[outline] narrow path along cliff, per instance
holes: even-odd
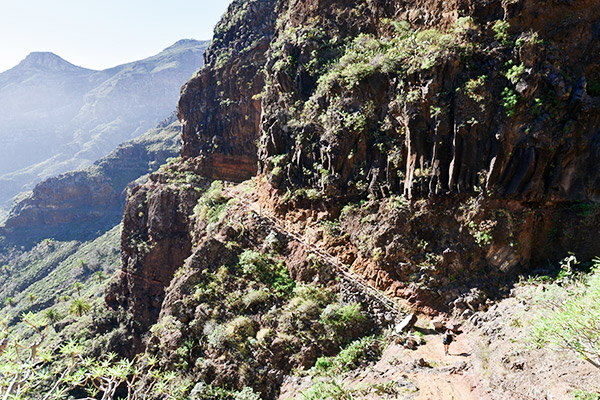
[[[307,391],[321,382],[331,384],[354,399],[467,400],[570,399],[574,391],[592,385],[598,373],[572,355],[531,348],[527,341],[529,320],[533,315],[526,315],[526,311],[535,300],[531,293],[534,287],[523,284],[515,287],[507,297],[490,303],[485,311],[476,311],[465,314],[468,320],[455,321],[464,324],[451,345],[449,355],[444,355],[441,332],[431,329],[431,315],[420,314],[413,337],[422,343],[411,350],[404,345],[406,337],[402,334],[388,345],[378,361],[335,376],[317,376],[309,371],[302,371],[287,378],[281,388],[279,399],[314,399],[306,396]],[[261,216],[275,229],[289,233],[292,240],[298,241],[310,251],[337,270],[337,264],[346,269],[338,260],[343,254],[330,255],[326,245],[308,233],[314,228],[309,221],[297,221],[290,215],[277,215],[257,196],[247,195],[251,191],[242,184],[225,188],[229,196],[239,199],[245,209]],[[380,303],[379,307],[388,308],[387,304],[404,304],[403,299],[391,296],[381,284],[367,281],[356,271],[349,270],[350,278],[357,280],[359,289],[366,293],[367,302]],[[322,398],[347,398],[326,396]]]
[[[402,344],[392,343],[386,348],[378,362],[367,368],[359,369],[333,380],[341,387],[353,394],[352,398],[369,400],[382,399],[439,400],[468,400],[489,399],[485,392],[479,388],[483,386],[473,371],[473,351],[467,334],[458,335],[447,356],[444,355],[440,333],[426,328],[416,329],[423,333],[423,344],[414,350],[406,349]],[[299,379],[291,378],[283,384],[279,400],[304,399],[301,393],[316,383],[307,378]]]
[[[364,366],[343,375],[323,378],[291,377],[285,381],[278,400],[305,400],[303,394],[319,380],[333,382],[356,399],[451,400],[539,400],[574,399],[579,391],[588,388],[597,388],[600,377],[597,370],[569,353],[533,348],[527,344],[527,319],[534,316],[522,314],[530,305],[530,286],[524,285],[517,288],[510,297],[499,301],[487,310],[474,313],[450,347],[450,353],[444,356],[441,333],[429,328],[430,322],[426,319],[419,319],[414,337],[422,338],[422,344],[411,350],[404,347],[403,342],[390,344],[376,363]]]
[[[472,367],[473,352],[467,335],[463,334],[457,336],[448,355],[444,355],[440,332],[422,327],[419,331],[423,334],[423,344],[414,350],[410,350],[399,344],[391,343],[385,350],[380,360],[373,366],[358,374],[345,378],[342,384],[351,388],[356,387],[395,385],[405,386],[406,390],[401,390],[408,398],[420,400],[443,399],[469,400],[483,398],[473,392],[477,386],[473,377],[464,373]],[[263,209],[258,201],[250,198],[237,186],[230,186],[227,191],[229,195],[240,200],[249,211],[253,211],[277,225],[282,230],[295,237],[305,244],[326,262],[331,262],[327,254],[316,248],[296,232],[291,232],[287,224]],[[297,398],[298,380],[282,388],[280,399]],[[375,288],[350,271],[366,291],[377,291],[381,288]],[[382,298],[385,303],[396,303],[379,291],[377,298]],[[364,397],[368,399],[377,399],[379,395],[375,394]],[[422,321],[423,324],[428,325],[428,321]]]
[[[248,211],[254,212],[271,224],[273,228],[288,236],[292,239],[297,241],[307,248],[307,250],[314,254],[324,262],[336,270],[340,275],[349,280],[368,296],[373,299],[381,306],[387,310],[388,318],[390,321],[401,312],[399,304],[380,290],[380,289],[370,283],[349,267],[341,262],[335,257],[319,246],[310,242],[304,235],[288,225],[285,221],[272,214],[262,210],[261,205],[246,197],[241,191],[230,190],[228,193],[238,199],[243,207]]]
[[[469,336],[465,334],[458,335],[452,344],[448,355],[444,355],[441,334],[434,333],[425,336],[426,343],[413,351],[400,348],[396,345],[389,346],[388,352],[399,352],[405,364],[416,366],[414,372],[405,374],[416,384],[418,390],[415,399],[421,400],[438,399],[466,400],[475,399],[482,399],[481,394],[476,393],[477,383],[472,375],[467,372],[472,368],[473,350],[469,341]],[[418,369],[420,359],[425,361],[425,365]]]

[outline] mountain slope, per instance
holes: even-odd
[[[544,3],[534,0],[446,1],[234,0],[215,30],[215,38],[206,55],[207,65],[184,86],[177,113],[183,127],[181,156],[128,192],[121,232],[121,268],[105,291],[107,323],[73,332],[78,340],[101,342],[92,352],[129,357],[150,380],[131,375],[145,394],[168,383],[174,397],[192,400],[224,399],[471,398],[546,398],[597,398],[598,371],[548,349],[527,349],[515,340],[526,336],[539,317],[532,309],[561,309],[560,298],[592,289],[581,281],[576,291],[571,290],[569,278],[581,279],[576,270],[597,266],[600,209],[598,205],[599,109],[598,62],[600,10],[594,1]],[[444,356],[437,332],[447,325],[461,335]],[[557,278],[557,284],[518,288],[523,275],[541,273],[543,283]],[[582,323],[596,330],[583,347],[597,344],[596,314]],[[419,322],[414,331],[400,323],[410,311]],[[75,249],[67,244],[52,262],[56,266]],[[124,365],[110,355],[103,365]],[[129,378],[105,368],[119,382]],[[149,373],[155,362],[164,374]],[[57,385],[66,385],[56,367]],[[437,324],[422,324],[435,315]],[[20,285],[3,294],[10,297]],[[149,398],[165,398],[155,391]],[[35,247],[32,256],[46,250]]]
[[[107,296],[108,306],[129,316],[119,320],[132,335],[127,355],[148,351],[172,362],[189,344],[189,356],[203,360],[179,372],[191,381],[240,389],[249,383],[266,398],[273,398],[289,369],[274,373],[272,365],[312,367],[323,350],[314,343],[293,340],[284,330],[267,337],[256,334],[274,321],[243,305],[246,293],[238,287],[223,289],[222,305],[200,306],[204,294],[213,288],[202,280],[208,271],[218,283],[245,270],[245,260],[234,253],[249,248],[265,256],[278,253],[291,276],[327,284],[347,296],[332,271],[321,275],[326,263],[297,243],[284,243],[269,224],[275,215],[283,226],[339,260],[402,306],[428,315],[449,314],[465,319],[475,310],[486,310],[493,298],[506,297],[518,276],[557,262],[573,252],[587,262],[600,251],[596,238],[600,219],[598,162],[600,114],[597,58],[600,10],[594,2],[554,2],[539,14],[539,1],[474,1],[356,2],[308,0],[234,1],[215,31],[215,39],[207,52],[207,65],[184,86],[177,111],[183,126],[181,160],[149,178],[149,182],[131,191],[125,207],[122,242],[122,274]],[[216,190],[218,181],[207,192],[205,178],[239,181],[255,175],[245,200],[242,189],[231,200]],[[262,369],[237,363],[258,352],[256,342],[274,356],[263,360]],[[218,348],[207,337],[219,334],[215,324],[226,324],[225,332],[242,335]],[[328,317],[322,314],[318,323],[301,317],[318,316],[318,310],[300,311],[288,327],[318,325]],[[238,318],[243,318],[252,329],[236,331]],[[257,204],[253,213],[238,206],[248,200]],[[282,356],[281,349],[293,347],[297,357]],[[229,369],[238,371],[232,381],[222,382]],[[168,341],[156,334],[168,330]],[[252,221],[258,209],[264,218]],[[240,305],[237,315],[227,307]]]
[[[23,190],[29,190],[42,179],[64,172],[85,167],[111,151],[121,142],[136,137],[154,126],[171,112],[179,94],[179,88],[202,64],[204,50],[209,42],[182,40],[153,57],[101,71],[94,71],[77,67],[50,53],[33,53],[11,70],[0,74],[0,161],[0,204],[7,206],[12,197]]]
[[[169,118],[139,137],[121,144],[109,154],[85,169],[70,172],[46,179],[36,185],[31,192],[23,193],[16,201],[0,230],[7,243],[22,246],[32,245],[43,239],[52,238],[59,240],[89,240],[118,224],[121,219],[127,192],[126,187],[132,182],[158,169],[168,158],[178,156],[180,125],[173,113]]]

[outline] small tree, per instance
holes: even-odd
[[[98,271],[94,273],[94,280],[98,283],[100,283],[106,279],[106,274],[102,271]]]
[[[70,313],[78,317],[80,317],[86,314],[91,311],[91,305],[87,302],[85,300],[79,299],[74,299],[71,303],[69,310]]]
[[[60,354],[38,353],[38,348],[46,339],[47,327],[43,328],[34,314],[28,313],[22,316],[22,321],[34,330],[33,335],[26,340],[14,336],[10,333],[6,322],[0,320],[0,400],[30,399],[49,400],[66,399],[70,391],[76,388],[87,391],[91,395],[80,400],[91,400],[95,399],[112,400],[117,399],[117,389],[122,388],[127,389],[126,398],[130,400],[143,400],[151,398],[172,399],[181,399],[186,391],[189,391],[189,382],[179,380],[176,372],[163,373],[158,369],[158,358],[145,356],[137,357],[132,360],[120,359],[112,352],[99,359],[84,356],[85,348],[74,340],[70,340],[60,347]]]
[[[37,296],[35,294],[31,293],[27,293],[26,297],[27,301],[31,304],[37,299]]]
[[[43,317],[49,325],[53,326],[56,323],[60,321],[63,317],[64,316],[54,309],[48,309],[43,313]]]
[[[78,296],[81,296],[80,292],[83,288],[84,287],[82,283],[78,281],[79,282],[76,282],[72,285],[73,289],[77,291]]]
[[[15,299],[13,297],[9,297],[4,300],[4,305],[7,306],[14,306],[16,303]]]

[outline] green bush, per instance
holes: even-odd
[[[500,42],[505,45],[511,44],[510,43],[508,32],[510,25],[507,21],[498,20],[493,26],[492,29],[494,32],[495,38]]]
[[[508,70],[506,74],[506,78],[514,84],[516,84],[518,81],[520,77],[525,71],[525,67],[522,63],[518,65],[512,65]]]
[[[319,382],[312,386],[304,392],[301,392],[302,398],[304,400],[348,400],[353,398],[350,390],[341,385],[334,381],[332,382]]]
[[[194,209],[194,216],[202,220],[206,220],[209,223],[214,223],[219,221],[229,205],[229,198],[225,197],[223,191],[224,186],[222,181],[216,180],[211,183],[210,188],[202,195]]]
[[[249,387],[247,387],[238,392],[233,393],[233,399],[236,400],[260,400],[261,398],[259,394],[253,391],[253,389]]]
[[[435,29],[431,29],[415,32],[409,30],[406,26],[398,23],[397,34],[391,38],[378,38],[369,34],[360,34],[349,44],[345,48],[340,58],[331,64],[329,70],[318,79],[317,97],[330,91],[335,87],[341,87],[350,90],[361,81],[379,71],[385,74],[395,74],[401,72],[410,72],[421,69],[429,69],[439,61],[443,55],[457,47],[457,40],[456,35],[443,33]]]
[[[190,399],[195,400],[260,400],[261,397],[258,393],[254,392],[252,388],[247,387],[240,391],[232,391],[201,382],[194,386],[190,394]]]
[[[511,117],[515,114],[518,101],[518,94],[511,89],[507,87],[508,88],[504,88],[501,94],[502,100],[502,105],[506,112],[507,116]]]
[[[239,257],[239,265],[243,273],[248,276],[252,277],[256,277],[263,278],[266,274],[268,269],[269,261],[268,257],[256,251],[248,249],[243,252]]]
[[[246,308],[251,308],[257,305],[263,304],[269,299],[269,294],[266,290],[260,289],[256,290],[253,290],[249,292],[242,298],[242,302]]]
[[[283,295],[289,294],[295,285],[295,281],[290,277],[285,265],[282,261],[274,262],[269,256],[253,250],[245,250],[239,257],[239,265],[244,275],[249,278],[256,279],[269,286],[272,290],[278,294]]]
[[[367,320],[366,316],[362,313],[360,305],[361,304],[353,303],[345,305],[340,305],[338,302],[327,306],[323,311],[320,318],[330,335],[338,340],[343,342],[346,338],[354,335],[358,331],[362,331],[361,327]]]
[[[245,316],[238,316],[227,324],[226,330],[227,336],[230,340],[239,341],[246,341],[249,337],[253,337],[255,333],[253,321],[249,318]]]
[[[215,325],[208,335],[207,340],[208,344],[215,349],[220,350],[224,349],[227,344],[231,341],[231,336],[227,329],[225,325]]]
[[[320,374],[329,374],[333,369],[335,364],[334,363],[335,357],[319,357],[315,363],[314,368],[314,370]]]
[[[532,342],[539,347],[549,346],[556,349],[570,350],[599,369],[600,366],[600,259],[596,258],[594,262],[595,266],[594,272],[586,279],[570,288],[566,288],[553,283],[537,300],[543,307],[543,311],[534,321],[531,336]]]
[[[366,336],[351,343],[346,347],[335,357],[320,357],[315,364],[314,370],[320,374],[337,374],[346,372],[354,369],[362,364],[372,360],[381,355],[381,347],[378,339],[372,336]]]
[[[318,304],[321,307],[325,307],[325,305],[329,304],[335,301],[335,293],[330,290],[325,288],[307,284],[298,284],[294,289],[294,295],[304,300],[311,300]]]
[[[600,400],[600,395],[599,393],[580,390],[577,390],[573,392],[574,398],[574,400]]]

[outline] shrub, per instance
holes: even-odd
[[[482,75],[477,78],[473,78],[466,82],[463,90],[466,95],[471,99],[479,103],[483,102],[484,98],[484,94],[481,94],[485,92],[485,82],[487,78],[487,75]]]
[[[555,284],[538,300],[545,307],[539,318],[534,320],[531,337],[532,342],[539,347],[548,345],[554,348],[572,351],[597,368],[600,368],[600,259],[596,258],[594,262],[596,270],[588,278],[571,289],[566,289]]]
[[[249,387],[245,387],[242,391],[237,392],[233,394],[233,399],[236,400],[260,400],[261,398],[259,394],[255,392],[254,391],[253,389]]]
[[[574,400],[600,400],[600,393],[591,392],[587,391],[580,390],[576,390],[573,392]]]
[[[254,392],[252,388],[247,387],[240,391],[233,391],[218,387],[202,382],[195,385],[190,394],[190,398],[194,400],[260,400],[260,395]]]
[[[366,316],[362,313],[360,305],[356,303],[342,305],[335,303],[327,306],[323,311],[320,318],[331,336],[342,342],[345,341],[345,338],[350,337],[357,331],[362,330],[362,326],[367,320]]]
[[[301,392],[302,398],[304,400],[344,400],[353,398],[350,390],[334,381],[332,382],[319,382],[312,386],[304,392]]]
[[[349,44],[343,49],[343,53],[339,59],[331,64],[327,73],[321,75],[318,81],[318,87],[315,93],[318,97],[336,88],[344,88],[350,90],[361,81],[379,71],[385,74],[393,74],[406,71],[410,72],[421,69],[428,69],[435,65],[442,56],[457,46],[457,40],[455,35],[442,33],[434,28],[417,32],[410,31],[407,22],[396,23],[392,22],[398,34],[391,38],[378,38],[369,34],[360,34]]]
[[[516,84],[518,81],[520,77],[524,72],[525,71],[525,67],[522,63],[518,65],[512,65],[508,70],[506,74],[506,78],[514,84]]]
[[[167,315],[159,320],[156,324],[152,326],[150,330],[152,334],[161,337],[166,337],[174,335],[182,329],[181,322],[171,315]]]
[[[478,27],[473,18],[469,16],[465,17],[459,17],[453,24],[453,30],[456,35],[463,35],[470,30],[478,30]]]
[[[265,272],[268,268],[268,258],[262,254],[256,251],[248,249],[243,252],[239,257],[239,264],[244,274],[253,277],[260,277],[265,274]]]
[[[313,285],[307,284],[299,284],[294,289],[294,295],[304,300],[311,300],[317,303],[321,307],[331,303],[335,300],[335,294],[331,290]]]
[[[272,290],[279,294],[285,295],[291,291],[295,285],[295,281],[291,279],[287,270],[283,262],[276,262],[268,256],[253,250],[245,250],[239,257],[239,265],[244,275],[250,278],[259,280],[263,283],[270,286]]]
[[[494,30],[494,35],[497,40],[501,43],[505,45],[507,45],[510,43],[509,39],[508,30],[510,26],[508,22],[506,21],[498,20],[492,27],[493,32]]]
[[[512,89],[508,88],[504,88],[501,94],[502,100],[502,105],[506,112],[507,116],[511,117],[515,114],[518,101],[518,96]]]
[[[223,195],[223,181],[216,180],[211,183],[210,188],[206,191],[198,201],[197,205],[194,208],[194,215],[202,220],[206,220],[209,223],[214,223],[219,221],[227,207],[229,205],[228,198]]]
[[[231,338],[230,334],[227,330],[226,326],[222,325],[217,325],[211,328],[208,334],[207,341],[210,346],[217,350],[223,350],[228,343],[229,343]]]
[[[316,318],[320,313],[320,309],[318,305],[315,301],[311,300],[305,300],[299,305],[297,309],[301,317],[302,318],[309,319]]]
[[[354,369],[360,365],[376,358],[381,355],[381,347],[378,339],[372,336],[368,336],[354,341],[346,347],[335,357],[320,357],[315,364],[314,370],[321,374],[337,374],[346,372]]]
[[[248,337],[253,337],[255,333],[253,321],[249,318],[245,316],[238,316],[227,324],[226,331],[227,336],[230,340],[241,341],[245,341]]]
[[[246,308],[251,308],[255,306],[263,303],[267,301],[269,297],[269,293],[263,289],[259,289],[257,290],[253,290],[248,293],[242,298],[242,302]]]

